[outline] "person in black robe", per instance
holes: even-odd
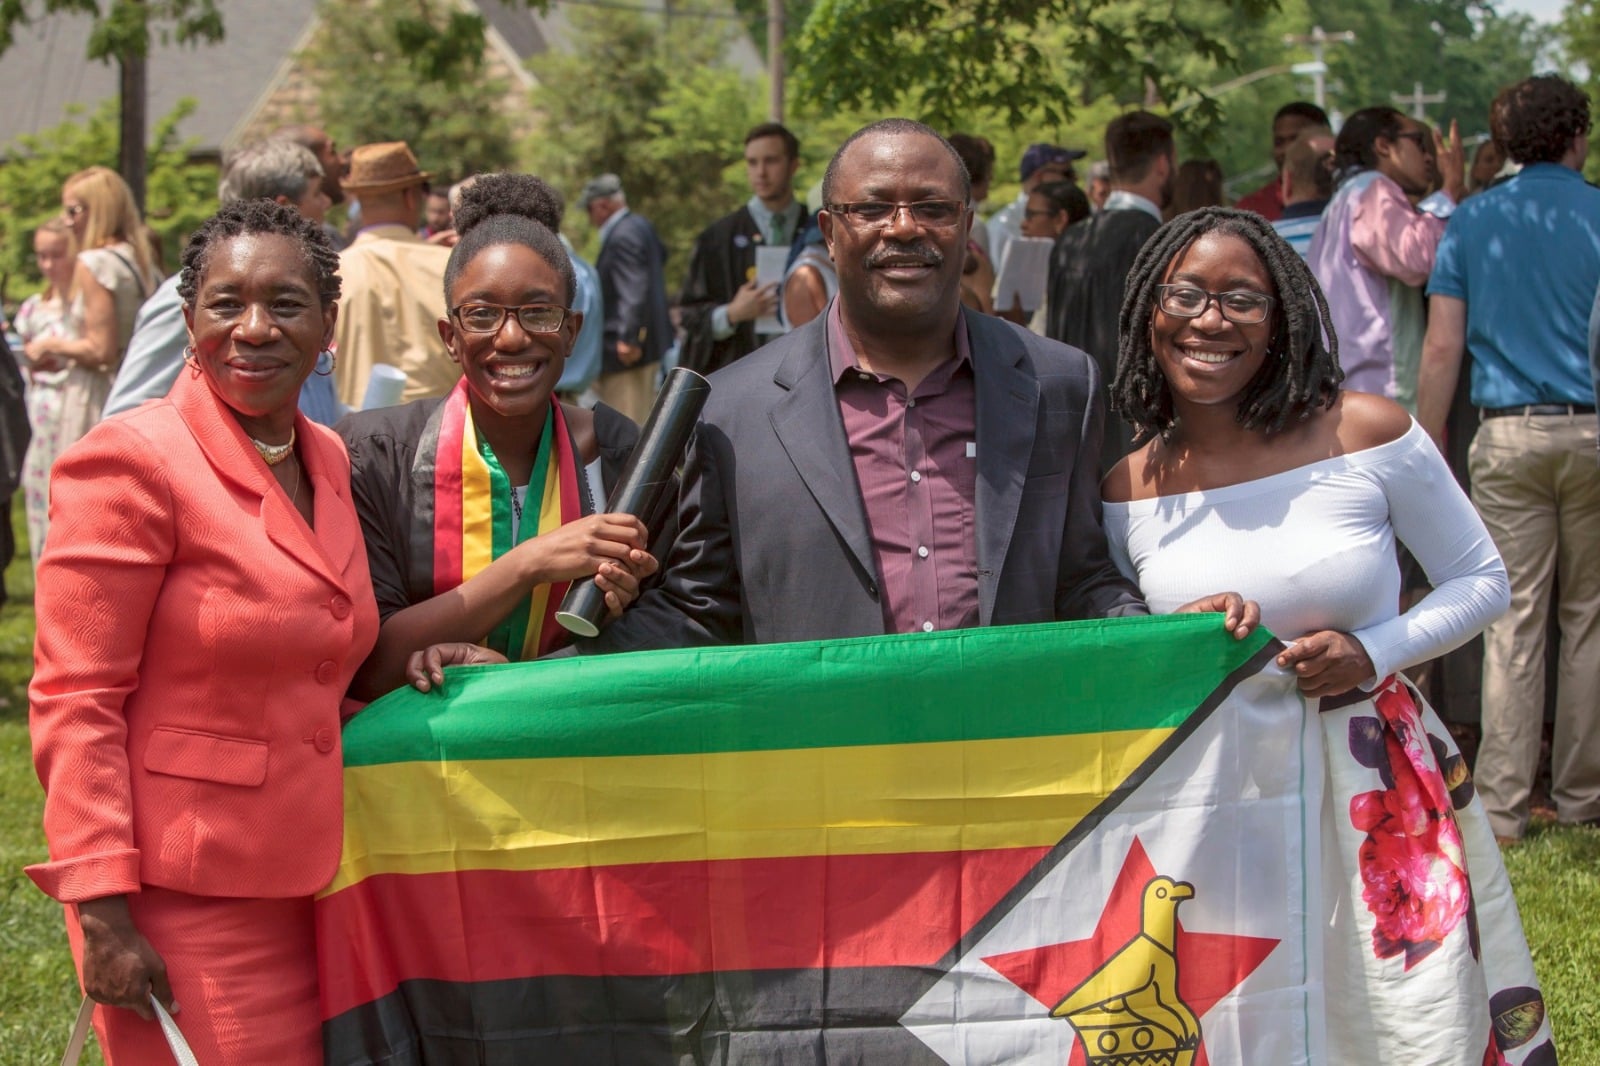
[[[1119,318],[1127,275],[1143,245],[1161,224],[1161,212],[1171,197],[1175,160],[1171,123],[1148,112],[1136,111],[1119,117],[1106,128],[1106,153],[1111,166],[1112,190],[1102,211],[1067,228],[1058,238],[1050,260],[1046,335],[1089,353],[1101,374],[1101,395],[1107,395],[1117,364]],[[1101,470],[1103,476],[1132,448],[1132,428],[1109,410],[1104,425]]]
[[[0,495],[3,499],[4,513],[0,521],[0,573],[8,566],[15,554],[16,544],[11,518],[11,501],[20,484],[23,461],[31,433],[24,395],[24,379],[19,365],[3,334],[0,334]],[[2,578],[0,579],[0,605],[8,599]]]
[[[769,338],[757,336],[755,318],[775,311],[778,305],[778,285],[755,287],[757,247],[777,241],[795,253],[794,243],[807,227],[809,215],[793,194],[793,177],[799,165],[799,145],[793,134],[778,123],[763,123],[745,135],[744,156],[753,195],[746,204],[707,227],[696,240],[679,302],[682,337],[678,364],[706,375],[755,350]],[[719,339],[717,324],[725,315],[732,334]]]

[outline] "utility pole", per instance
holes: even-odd
[[[784,61],[785,9],[784,0],[767,0],[767,37],[769,88],[769,121],[782,123],[784,111]]]
[[[1391,93],[1391,99],[1397,107],[1410,106],[1411,117],[1421,122],[1426,122],[1425,109],[1427,104],[1444,104],[1448,98],[1446,92],[1442,91],[1426,95],[1421,81],[1415,81],[1412,94]]]
[[[1285,45],[1297,45],[1310,47],[1313,58],[1311,63],[1298,65],[1297,73],[1301,72],[1310,73],[1313,78],[1315,102],[1319,108],[1326,109],[1326,79],[1325,46],[1330,43],[1353,43],[1356,39],[1354,32],[1346,31],[1329,34],[1320,26],[1315,26],[1309,35],[1287,35],[1283,38]]]

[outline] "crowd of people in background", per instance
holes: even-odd
[[[1585,183],[1590,102],[1560,77],[1534,77],[1503,90],[1470,169],[1455,124],[1440,131],[1389,107],[1362,108],[1340,123],[1305,101],[1280,107],[1270,127],[1274,178],[1230,207],[1216,162],[1179,159],[1171,120],[1139,109],[1115,117],[1097,149],[1033,143],[1017,162],[1017,198],[980,218],[998,160],[986,138],[887,119],[842,144],[809,205],[795,192],[801,145],[782,124],[757,125],[742,143],[750,198],[673,250],[628,202],[626,174],[596,174],[574,197],[599,236],[592,264],[561,233],[565,195],[531,175],[476,175],[442,189],[403,141],[359,146],[343,157],[322,129],[298,126],[229,154],[218,207],[165,281],[126,183],[104,167],[73,174],[33,245],[45,287],[14,315],[31,436],[19,475],[39,593],[34,725],[52,860],[29,870],[42,889],[77,908],[70,935],[90,995],[130,1011],[101,1011],[101,1037],[133,1062],[154,1045],[144,997],[198,999],[197,1038],[220,1063],[240,1041],[303,1062],[316,1034],[307,906],[338,845],[306,812],[327,806],[341,716],[408,680],[426,688],[438,663],[537,658],[567,644],[551,615],[569,581],[595,576],[614,620],[580,652],[803,639],[1184,610],[1220,610],[1235,636],[1262,620],[1293,644],[1280,660],[1313,700],[1380,686],[1487,629],[1477,794],[1503,844],[1526,833],[1539,750],[1546,646],[1557,660],[1553,804],[1560,822],[1600,824],[1600,482],[1595,367],[1600,361],[1600,191]],[[714,374],[714,388],[669,515],[609,516],[605,504],[668,367]],[[176,819],[198,786],[266,782],[259,807]],[[331,205],[360,207],[351,233],[328,224]],[[1473,879],[1504,880],[1495,855],[1474,858]],[[234,901],[241,876],[271,900]],[[1433,713],[1404,694],[1413,724]]]

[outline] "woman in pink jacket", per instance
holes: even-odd
[[[260,200],[227,206],[194,235],[184,255],[181,292],[190,334],[187,364],[168,397],[102,423],[64,454],[53,473],[52,532],[38,570],[36,669],[30,692],[35,765],[46,791],[45,824],[51,859],[27,870],[39,887],[66,905],[68,934],[86,993],[100,1003],[95,1022],[108,1062],[141,1064],[170,1061],[149,1000],[182,1010],[177,1023],[203,1064],[306,1063],[321,1057],[311,897],[335,872],[342,836],[340,713],[344,689],[376,639],[377,617],[362,537],[351,499],[348,460],[338,437],[297,413],[298,391],[333,336],[339,290],[337,255],[319,228],[290,209]]]

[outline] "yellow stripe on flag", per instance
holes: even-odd
[[[473,869],[536,870],[657,862],[862,854],[891,854],[1050,846],[1059,841],[1159,747],[1172,731],[1152,729],[1038,738],[680,755],[400,763],[348,768],[345,772],[346,832],[343,865],[327,893],[380,873],[419,874]]]
[[[469,405],[462,437],[462,580],[466,581],[488,567],[493,560],[493,492],[489,468],[478,451],[477,440]]]

